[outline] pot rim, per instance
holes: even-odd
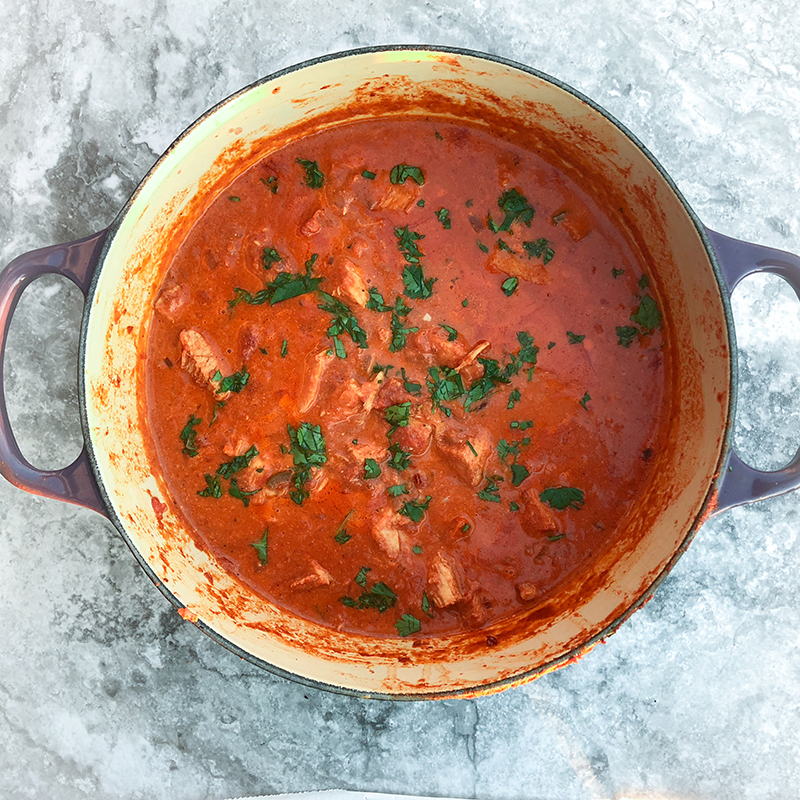
[[[542,665],[517,675],[468,688],[414,693],[395,693],[365,692],[295,674],[253,655],[227,639],[201,620],[181,614],[207,636],[240,658],[277,676],[308,687],[365,699],[414,700],[475,697],[496,693],[508,687],[522,685],[578,659],[611,635],[635,612],[649,601],[691,543],[699,528],[710,514],[717,494],[719,478],[730,451],[735,413],[738,366],[732,308],[719,263],[705,227],[684,197],[671,177],[652,153],[624,124],[586,95],[561,80],[539,70],[504,57],[470,49],[443,45],[407,44],[391,44],[349,49],[315,57],[271,73],[234,92],[205,111],[181,132],[152,165],[106,230],[106,236],[87,292],[80,333],[78,360],[78,388],[81,424],[88,460],[108,517],[118,531],[140,565],[155,586],[180,613],[187,608],[159,579],[146,559],[133,542],[115,509],[101,476],[88,419],[85,370],[89,321],[102,268],[113,241],[131,207],[167,156],[204,121],[238,98],[266,83],[309,67],[352,57],[391,52],[418,52],[441,53],[484,60],[520,71],[553,85],[576,98],[615,126],[651,163],[676,197],[691,220],[703,245],[717,285],[723,309],[729,348],[730,384],[728,388],[728,406],[717,465],[702,504],[686,535],[662,570],[638,598],[610,624],[581,645]]]

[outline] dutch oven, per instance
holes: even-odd
[[[40,495],[88,507],[107,517],[117,528],[148,576],[186,619],[236,654],[277,674],[320,688],[363,696],[410,699],[482,694],[527,681],[576,658],[610,634],[651,596],[706,519],[732,506],[789,491],[800,485],[800,454],[784,469],[765,473],[743,464],[731,446],[736,390],[734,331],[729,297],[739,280],[757,271],[779,274],[800,294],[800,257],[729,238],[704,227],[652,154],[613,117],[579,92],[531,68],[492,56],[452,48],[393,46],[345,52],[282,70],[234,94],[199,118],[163,153],[108,229],[76,242],[44,248],[18,257],[0,274],[0,360],[4,354],[10,321],[22,291],[35,278],[51,272],[71,279],[85,295],[78,378],[84,448],[75,462],[63,470],[39,471],[24,459],[14,439],[0,385],[0,472],[16,486]],[[172,509],[142,432],[140,371],[153,299],[167,265],[162,257],[191,224],[198,200],[220,180],[250,166],[270,148],[311,127],[370,116],[378,108],[397,114],[420,114],[445,102],[455,117],[485,127],[500,119],[506,129],[534,131],[566,172],[613,213],[627,240],[635,242],[652,275],[671,352],[669,434],[646,489],[626,519],[624,534],[574,587],[487,630],[419,642],[371,638],[334,632],[281,612],[253,594],[197,545]]]

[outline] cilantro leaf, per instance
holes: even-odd
[[[216,390],[216,394],[224,394],[228,392],[240,393],[247,384],[250,376],[245,367],[241,370],[229,376],[223,377],[219,370],[212,376],[212,381],[218,382],[218,386]]]
[[[425,238],[425,235],[409,229],[406,225],[404,228],[395,227],[394,232],[398,240],[398,248],[403,254],[407,262],[413,264],[417,264],[424,255],[417,244],[418,241]]]
[[[513,409],[517,402],[521,401],[521,392],[516,388],[510,393],[507,408],[508,409]]]
[[[568,338],[568,342],[572,345],[580,343],[585,339],[585,335],[580,335],[576,334],[571,331],[566,332]]]
[[[390,182],[396,185],[405,183],[407,179],[411,179],[419,185],[424,185],[425,181],[424,174],[421,168],[404,164],[398,164],[391,169],[390,176]]]
[[[256,551],[261,565],[268,565],[268,554],[267,550],[268,544],[268,532],[269,528],[267,527],[264,532],[262,539],[256,542],[251,543],[251,545]]]
[[[395,442],[388,449],[391,456],[388,462],[389,467],[397,471],[403,471],[407,469],[410,464],[410,452],[404,451],[399,443]]]
[[[389,350],[394,353],[399,351],[405,346],[408,335],[418,331],[418,327],[410,327],[406,326],[401,318],[396,311],[392,311],[391,326],[392,338],[389,346]]]
[[[424,513],[428,508],[432,497],[427,495],[424,501],[415,500],[406,501],[403,506],[399,509],[398,513],[407,517],[416,523],[421,522],[424,517]]]
[[[639,332],[637,328],[632,326],[618,326],[616,329],[616,333],[618,337],[618,343],[624,347],[629,348],[633,340],[637,336]]]
[[[321,188],[324,184],[324,175],[320,170],[317,162],[306,159],[297,158],[295,162],[303,167],[306,173],[305,182],[308,187],[315,189]]]
[[[206,488],[196,493],[202,497],[211,497],[218,499],[222,497],[222,488],[219,479],[216,475],[205,474],[204,478],[206,482]]]
[[[180,440],[185,444],[181,452],[190,457],[198,456],[198,452],[195,448],[195,440],[197,433],[195,427],[200,424],[201,419],[191,415],[186,425],[179,435]]]
[[[450,367],[445,366],[440,368],[432,366],[428,368],[429,377],[426,384],[430,392],[434,408],[441,408],[443,402],[451,402],[461,397],[465,391],[460,374]]]
[[[569,508],[579,510],[585,505],[584,492],[578,488],[561,486],[563,487],[552,487],[544,490],[540,495],[540,499],[555,509],[562,510]]]
[[[505,295],[510,297],[515,292],[518,287],[519,283],[519,279],[516,277],[510,277],[502,282],[501,287]]]
[[[363,565],[354,580],[355,583],[363,588],[366,588],[367,582],[367,573],[371,571],[371,568]]]
[[[355,513],[355,509],[351,509],[346,516],[334,535],[334,540],[339,544],[345,544],[353,537],[346,531],[346,525],[351,516]]]
[[[386,408],[385,413],[385,420],[392,426],[388,434],[390,438],[399,427],[407,427],[409,423],[411,403],[409,400],[403,403],[392,405]]]
[[[387,492],[390,497],[397,497],[403,494],[408,494],[409,492],[407,484],[397,484],[399,485],[394,485],[387,488]]]
[[[644,332],[649,333],[661,326],[662,320],[660,312],[654,299],[649,295],[644,295],[638,308],[631,316],[631,320],[640,325]]]
[[[294,464],[293,479],[294,490],[290,490],[290,497],[299,506],[309,495],[305,485],[311,477],[311,469],[320,467],[327,462],[327,455],[325,439],[320,427],[303,421],[295,430],[289,423],[287,427],[291,444],[289,451],[292,455]]]
[[[426,592],[423,592],[421,604],[422,611],[427,615],[433,619],[433,612],[434,606],[430,601],[428,597]]]
[[[396,604],[397,597],[393,591],[381,581],[373,585],[370,590],[364,591],[357,600],[345,595],[339,599],[346,606],[362,610],[367,609],[377,609],[379,613],[382,613]]]
[[[250,462],[259,454],[256,445],[252,445],[244,454],[234,457],[231,461],[221,464],[217,470],[216,475],[227,480],[231,479],[233,475],[249,466]]]
[[[584,395],[579,402],[582,407],[586,410],[587,410],[587,403],[591,400],[591,396],[588,392],[584,394]]]
[[[443,328],[448,334],[448,341],[455,341],[458,337],[458,333],[455,329],[448,325],[440,323],[439,327]]]
[[[498,200],[498,205],[505,215],[503,222],[496,227],[489,216],[489,226],[496,232],[503,231],[510,232],[512,224],[518,220],[529,227],[534,215],[534,210],[525,197],[516,189],[511,189],[504,192]]]
[[[379,477],[381,474],[381,468],[373,458],[367,458],[364,463],[365,475],[365,479],[373,479]]]
[[[253,294],[237,286],[234,291],[234,298],[228,302],[229,307],[233,308],[241,302],[245,302],[251,305],[261,305],[267,303],[271,305],[317,290],[324,279],[311,277],[311,268],[314,258],[306,262],[307,272],[303,274],[284,272],[279,272],[275,280],[266,284],[263,289]]]
[[[230,479],[229,494],[233,497],[242,501],[245,507],[249,507],[250,497],[260,492],[261,488],[250,491],[246,491],[239,488],[236,477]]]
[[[421,629],[421,624],[419,620],[412,615],[407,613],[402,615],[400,619],[396,621],[394,625],[400,636],[404,637],[419,632]]]
[[[370,180],[374,180],[377,174],[373,172],[365,169],[361,174],[362,176],[363,177]]]
[[[438,220],[442,225],[444,229],[451,229],[451,222],[450,213],[447,208],[442,207],[436,212],[436,216]]]
[[[432,286],[439,279],[435,278],[425,278],[421,264],[410,264],[403,268],[402,277],[405,288],[404,294],[413,299],[426,299],[430,297],[432,293]]]
[[[422,387],[420,383],[410,381],[407,377],[405,372],[405,368],[401,368],[401,373],[404,389],[411,394],[416,395],[420,394]]]
[[[500,503],[501,499],[499,493],[499,487],[497,481],[498,476],[486,477],[487,484],[485,488],[477,493],[478,497],[486,501]]]
[[[367,333],[360,325],[357,319],[349,307],[340,300],[321,290],[317,290],[324,303],[318,304],[318,308],[333,315],[333,318],[327,332],[328,336],[332,337],[336,346],[337,355],[344,357],[340,352],[339,344],[337,337],[346,333],[358,347],[363,349],[367,348]]]
[[[528,242],[523,242],[522,246],[528,255],[529,260],[534,257],[542,259],[545,266],[555,255],[553,248],[549,246],[550,242],[544,238],[541,238],[536,240]]]
[[[269,247],[263,248],[262,261],[264,269],[270,269],[274,263],[278,263],[283,260],[275,248]]]
[[[496,360],[478,356],[478,360],[482,365],[484,370],[484,374],[471,384],[466,394],[464,404],[465,410],[469,411],[471,406],[484,398],[496,387],[502,384],[507,384],[511,381],[505,373],[500,371],[499,364]]]
[[[369,298],[364,306],[369,309],[381,312],[387,312],[392,311],[392,306],[387,305],[380,291],[374,287],[369,288]]]
[[[512,484],[516,487],[530,475],[530,473],[528,469],[522,465],[514,462],[511,466],[512,478]]]

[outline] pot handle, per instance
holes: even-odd
[[[22,293],[31,282],[46,274],[57,274],[68,278],[75,283],[86,297],[108,230],[104,230],[91,236],[69,243],[42,248],[16,257],[0,274],[0,474],[17,487],[35,494],[84,506],[107,516],[106,508],[93,475],[85,443],[79,457],[69,466],[56,470],[39,470],[32,466],[22,455],[13,434],[7,409],[3,378],[3,370],[6,343],[12,317]]]
[[[745,276],[764,272],[778,275],[787,281],[800,300],[800,257],[784,251],[735,239],[706,228],[706,233],[716,255],[729,295]],[[800,487],[800,448],[786,467],[773,471],[757,470],[745,464],[731,447],[719,477],[716,504],[710,512],[714,514],[735,506],[789,492]]]

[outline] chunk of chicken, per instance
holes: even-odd
[[[375,399],[380,390],[383,377],[383,371],[375,374],[371,380],[361,383],[357,379],[352,378],[342,384],[337,394],[334,402],[340,415],[347,416],[359,413],[369,413],[374,406]]]
[[[516,590],[519,597],[523,602],[528,602],[535,599],[538,595],[538,588],[533,582],[521,582],[516,585]]]
[[[395,561],[399,558],[405,533],[410,523],[409,519],[401,516],[388,507],[381,510],[377,516],[370,532],[373,539],[381,550],[390,560]]]
[[[393,437],[401,446],[403,450],[409,452],[414,456],[419,456],[424,454],[429,449],[433,434],[433,426],[417,417],[410,416],[407,426],[398,428]]]
[[[302,382],[298,394],[297,401],[299,413],[304,413],[310,409],[316,401],[323,376],[326,368],[331,364],[334,357],[326,348],[314,354],[307,362]]]
[[[391,184],[377,202],[372,208],[378,210],[383,210],[402,211],[408,213],[418,200],[420,191],[420,187],[412,180],[408,180],[403,184]]]
[[[295,580],[290,583],[290,588],[296,590],[308,590],[323,586],[330,585],[333,579],[331,574],[320,565],[319,563],[312,559],[310,563],[310,572],[304,576]]]
[[[303,223],[299,229],[299,233],[303,236],[309,238],[319,233],[322,229],[322,227],[328,225],[329,221],[326,212],[321,208],[315,211],[310,218]]]
[[[552,533],[558,531],[558,525],[552,510],[541,501],[536,491],[527,489],[520,493],[523,504],[520,515],[520,522],[526,533],[533,535],[544,533]]]
[[[438,325],[420,328],[418,332],[410,334],[403,352],[411,359],[429,366],[439,365],[454,368],[466,357],[469,351],[469,347],[460,337],[450,341],[448,332]]]
[[[402,380],[396,377],[392,377],[383,381],[374,402],[374,407],[383,411],[391,405],[398,405],[409,401],[413,402],[418,399],[406,390]]]
[[[368,287],[361,268],[348,258],[342,258],[337,265],[339,278],[336,287],[332,290],[332,294],[346,300],[349,300],[363,307],[369,299]]]
[[[161,291],[155,303],[155,309],[172,321],[174,321],[180,310],[191,298],[191,293],[188,284],[176,284]]]
[[[472,487],[477,487],[482,481],[487,460],[494,446],[490,433],[482,427],[471,428],[469,433],[453,420],[437,420],[435,424],[434,441],[440,452],[449,458],[449,462],[460,478]]]
[[[427,581],[427,595],[437,608],[444,608],[453,605],[465,599],[462,583],[458,576],[454,565],[439,550],[428,566]]]
[[[551,278],[547,269],[541,262],[522,258],[506,251],[499,249],[492,253],[486,262],[486,268],[491,272],[509,275],[539,285],[545,285],[551,283]]]
[[[181,349],[181,366],[192,378],[198,385],[211,387],[214,391],[218,392],[220,381],[219,375],[224,376],[231,374],[231,370],[228,362],[217,343],[208,334],[204,334],[195,329],[186,329],[180,332],[179,338]],[[217,395],[218,399],[226,399],[231,392],[225,392]]]

